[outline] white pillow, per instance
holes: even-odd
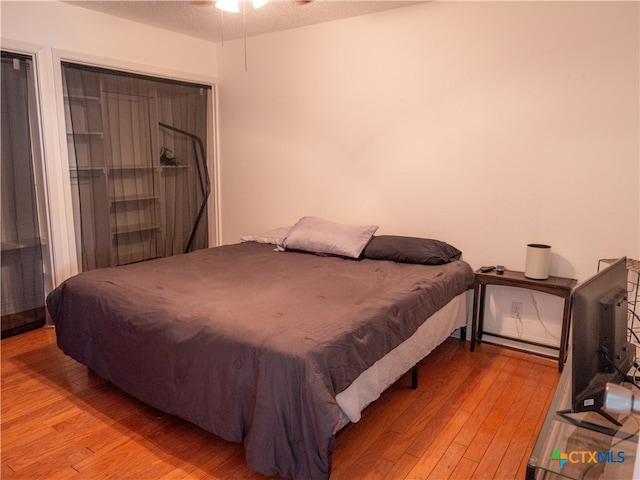
[[[247,235],[240,238],[240,242],[254,241],[252,242],[263,243],[281,245],[290,227],[283,227],[274,229],[259,235]]]
[[[354,258],[358,258],[362,251],[378,228],[377,224],[360,226],[341,224],[328,221],[315,217],[302,217],[289,231],[284,240],[283,245],[286,249],[299,250],[322,254],[331,254]]]

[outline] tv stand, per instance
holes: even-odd
[[[628,479],[636,478],[634,468],[638,446],[638,422],[631,416],[622,417],[607,426],[603,419],[611,416],[606,412],[595,411],[572,413],[571,384],[572,370],[571,355],[564,368],[554,396],[539,433],[527,465],[526,480],[549,478],[567,478],[584,479],[605,478]]]

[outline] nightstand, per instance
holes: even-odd
[[[525,344],[539,346],[558,350],[558,357],[543,355],[553,359],[558,358],[559,371],[562,372],[567,355],[571,310],[571,293],[577,283],[577,279],[550,276],[547,280],[537,280],[526,278],[523,272],[505,270],[503,274],[499,274],[494,271],[490,272],[482,272],[478,269],[475,273],[471,345],[471,351],[474,351],[476,343],[481,343],[483,332],[495,337],[513,340]],[[484,331],[484,306],[486,289],[487,285],[494,285],[515,287],[538,291],[549,294],[562,297],[564,301],[564,306],[561,331],[560,345],[557,347],[509,336]]]

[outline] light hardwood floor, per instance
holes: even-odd
[[[55,329],[42,328],[1,341],[1,479],[10,479],[259,479],[264,477],[249,470],[244,462],[242,446],[224,441],[188,423],[150,408],[125,394],[62,353],[55,345]],[[559,378],[556,362],[484,344],[471,354],[468,342],[449,339],[421,363],[418,391],[410,390],[410,377],[405,376],[364,412],[362,420],[338,433],[331,480],[360,479],[421,479],[524,478],[526,463]]]

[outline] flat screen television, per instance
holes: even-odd
[[[563,414],[593,411],[598,413],[619,427],[619,422],[603,410],[606,384],[611,383],[620,384],[628,378],[628,373],[635,360],[635,346],[628,341],[627,330],[628,326],[627,285],[628,276],[626,258],[621,258],[574,288],[572,303],[572,405],[570,410],[559,412]]]

